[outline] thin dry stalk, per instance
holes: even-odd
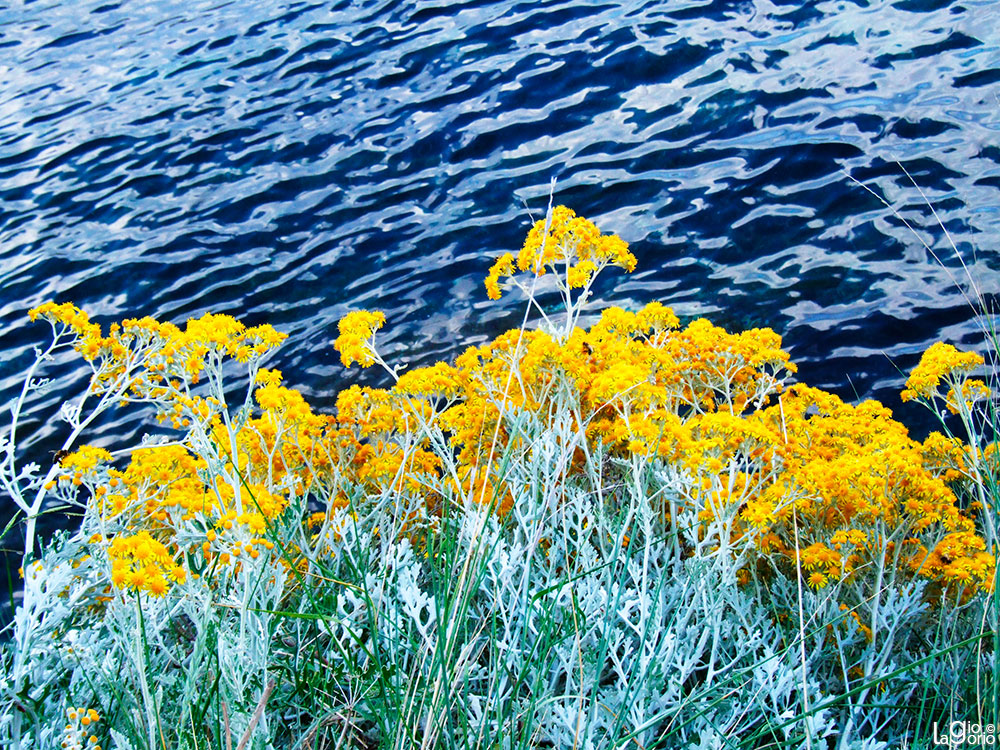
[[[240,741],[237,746],[237,750],[244,750],[254,730],[262,715],[268,699],[276,684],[274,679],[270,679],[267,684],[257,705],[251,720]]]

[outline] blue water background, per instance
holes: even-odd
[[[323,411],[349,382],[379,382],[378,375],[343,370],[331,345],[337,320],[351,308],[380,308],[389,318],[380,342],[388,360],[414,365],[450,357],[521,322],[523,298],[488,301],[481,281],[494,256],[519,247],[533,217],[543,215],[553,178],[556,199],[628,240],[640,263],[632,276],[612,268],[598,284],[596,303],[636,306],[658,298],[686,318],[702,314],[731,329],[768,325],[781,333],[805,381],[849,397],[876,397],[898,408],[897,391],[922,350],[938,338],[969,347],[981,345],[974,311],[962,294],[967,272],[989,296],[998,289],[1000,262],[1000,3],[917,0],[858,2],[361,2],[17,0],[0,8],[0,403],[13,397],[47,327],[26,322],[25,310],[47,299],[76,302],[102,323],[146,314],[178,323],[209,310],[274,325],[291,336],[273,363]],[[85,386],[86,370],[67,357],[50,368],[56,387],[31,399],[19,441],[43,465],[66,432],[55,416],[62,399]],[[119,448],[146,431],[148,414],[124,409],[98,425],[86,440]],[[942,225],[965,258],[962,269]]]

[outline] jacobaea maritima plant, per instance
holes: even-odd
[[[68,741],[111,748],[518,747],[891,747],[928,738],[934,722],[997,716],[994,656],[984,635],[995,629],[996,515],[988,477],[997,473],[994,436],[983,429],[990,388],[974,376],[983,359],[938,343],[909,379],[904,396],[948,406],[968,428],[964,441],[938,432],[919,443],[876,401],[853,404],[791,380],[796,370],[775,331],[764,328],[732,334],[701,318],[685,323],[659,301],[635,311],[607,307],[589,328],[580,324],[595,276],[610,265],[631,273],[637,263],[625,242],[560,206],[531,229],[520,253],[500,256],[485,278],[490,299],[515,286],[544,317],[539,327],[511,330],[449,362],[397,374],[374,344],[385,315],[361,310],[342,319],[336,344],[345,366],[381,364],[395,380],[390,388],[350,387],[339,393],[335,415],[319,414],[264,361],[285,337],[269,326],[246,327],[228,315],[206,315],[181,327],[145,318],[102,329],[71,304],[46,303],[28,314],[51,325],[54,338],[35,368],[62,348],[74,348],[93,371],[87,391],[62,409],[70,430],[62,459],[45,474],[19,464],[15,433],[21,409],[38,382],[33,368],[14,410],[0,468],[3,485],[25,516],[24,594],[4,644],[0,736],[15,746],[56,747]],[[112,451],[77,443],[97,415],[118,404],[146,404],[174,436]],[[80,508],[80,528],[39,546],[34,538],[37,515],[54,504]],[[533,298],[536,280],[548,274],[563,297],[564,318],[542,311]],[[248,389],[227,385],[238,369]]]

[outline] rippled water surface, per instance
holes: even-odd
[[[272,364],[325,409],[338,388],[363,376],[342,370],[330,345],[338,318],[353,307],[381,307],[390,319],[382,339],[387,358],[418,363],[452,355],[521,321],[522,299],[488,302],[481,282],[494,255],[520,246],[531,219],[544,212],[553,178],[556,198],[630,242],[640,266],[630,277],[612,268],[598,287],[600,300],[632,305],[659,298],[685,317],[703,313],[729,328],[769,325],[782,334],[807,383],[896,405],[895,392],[922,349],[937,338],[977,345],[975,317],[955,283],[964,274],[940,227],[945,226],[984,292],[997,290],[1000,262],[1000,3],[921,0],[857,2],[402,2],[16,1],[0,8],[0,402],[12,397],[46,327],[26,322],[26,309],[49,298],[81,304],[101,323],[146,314],[177,322],[209,310],[276,325],[291,337]],[[83,385],[82,369],[56,363],[57,388],[32,402],[24,440],[50,450],[61,396]],[[140,417],[121,412],[90,436],[96,443],[135,438]]]

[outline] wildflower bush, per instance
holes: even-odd
[[[942,414],[942,430],[919,442],[876,401],[854,404],[792,380],[796,369],[770,328],[730,333],[701,318],[685,323],[658,301],[632,312],[612,306],[582,325],[593,280],[610,265],[631,273],[637,263],[625,242],[559,206],[533,226],[520,253],[500,256],[485,278],[490,299],[517,288],[542,318],[445,362],[399,374],[380,354],[374,340],[386,321],[382,312],[356,311],[342,319],[336,344],[345,365],[383,366],[395,382],[387,389],[352,386],[338,394],[335,415],[319,414],[264,361],[285,338],[268,325],[249,327],[226,315],[206,315],[181,327],[144,318],[102,329],[71,304],[45,303],[28,314],[51,325],[52,341],[29,373],[0,452],[3,487],[24,514],[23,594],[3,647],[0,736],[10,747],[169,748],[442,748],[797,747],[886,748],[927,739],[935,723],[997,719],[995,557],[998,459],[981,356],[938,343],[925,354],[902,393]],[[61,410],[69,431],[61,458],[46,471],[20,461],[15,428],[40,366],[66,347],[75,349],[92,372],[88,388]],[[172,435],[114,452],[78,443],[93,420],[110,407],[146,404]],[[37,516],[54,505],[79,509],[79,528],[39,544]],[[563,296],[562,315],[542,310],[534,294],[541,278]]]

